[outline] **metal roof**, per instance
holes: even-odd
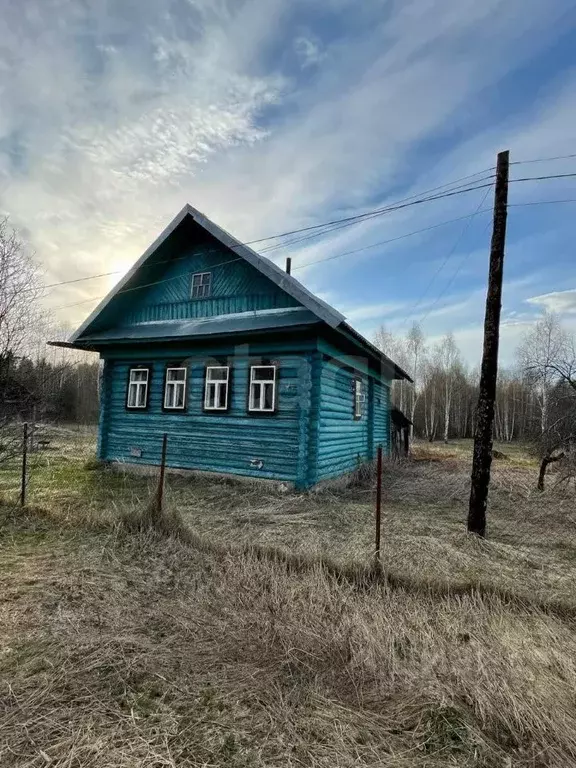
[[[140,323],[133,326],[115,328],[83,336],[82,343],[87,345],[106,342],[157,340],[164,339],[198,337],[264,330],[269,330],[308,325],[321,322],[317,315],[302,307],[264,310],[208,317],[167,321],[155,321]]]
[[[100,313],[122,289],[148,259],[189,215],[196,223],[220,242],[231,249],[288,294],[332,328],[337,326],[345,319],[343,315],[305,288],[302,284],[271,261],[260,255],[225,231],[193,207],[187,204],[170,223],[133,266],[81,325],[70,338],[70,342],[75,342],[81,337]]]
[[[311,292],[298,281],[271,261],[240,242],[193,207],[187,204],[142,255],[135,264],[72,335],[68,342],[49,342],[55,346],[83,348],[111,341],[152,340],[204,336],[308,325],[322,321],[331,328],[337,330],[363,348],[372,356],[393,370],[396,377],[411,381],[411,377],[370,342],[346,323],[343,315]],[[144,264],[188,216],[223,245],[231,249],[299,303],[302,307],[242,313],[217,317],[145,323],[90,334],[86,333],[96,318],[122,290]]]

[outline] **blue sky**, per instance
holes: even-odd
[[[127,268],[187,201],[243,240],[256,238],[375,208],[493,166],[497,150],[510,148],[512,161],[576,153],[576,8],[572,0],[435,0],[131,0],[125,1],[31,0],[6,4],[0,40],[0,208],[31,242],[50,282]],[[381,323],[399,333],[420,319],[431,341],[453,330],[468,362],[479,361],[490,222],[491,191],[481,190],[398,211],[292,248],[294,275],[346,314],[359,330],[370,337]],[[576,198],[576,179],[511,184],[501,356],[508,365],[519,337],[545,308],[561,312],[567,325],[576,329],[575,203],[525,206],[526,202]],[[78,324],[98,302],[64,306],[104,295],[115,280],[104,278],[52,290],[46,299],[57,323]],[[575,159],[512,166],[512,178],[576,171]],[[470,214],[480,213],[401,240],[307,267],[303,265]],[[283,263],[287,249],[273,256]]]

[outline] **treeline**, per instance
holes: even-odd
[[[515,368],[500,369],[495,410],[494,438],[502,441],[523,440],[542,441],[544,436],[551,442],[556,439],[558,430],[562,430],[562,440],[572,438],[572,415],[576,408],[576,388],[570,372],[576,370],[573,338],[562,327],[557,317],[546,313],[527,333],[517,351]],[[478,396],[479,369],[467,366],[452,334],[448,333],[438,343],[429,343],[419,325],[414,325],[405,336],[394,335],[381,327],[375,337],[375,343],[411,376],[414,382],[394,381],[392,395],[393,403],[413,421],[413,436],[431,441],[473,437],[475,428],[475,412]]]
[[[8,376],[0,376],[0,390],[4,393],[2,410],[9,411],[11,415],[33,420],[50,420],[83,424],[97,423],[98,417],[98,388],[99,366],[98,362],[50,362],[44,358],[36,360],[24,357],[11,362]]]

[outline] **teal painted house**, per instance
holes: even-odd
[[[103,461],[155,466],[160,460],[163,433],[168,433],[167,463],[169,467],[282,481],[304,489],[349,472],[374,457],[378,444],[390,451],[390,380],[409,376],[346,323],[345,318],[272,262],[242,244],[189,205],[184,208],[65,345],[99,352],[102,360],[98,454]]]

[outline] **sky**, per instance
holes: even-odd
[[[55,324],[76,327],[185,204],[190,203],[241,240],[255,239],[369,211],[475,173],[480,181],[491,174],[497,152],[509,148],[512,160],[500,362],[511,366],[517,341],[544,310],[559,311],[566,326],[576,331],[575,203],[542,202],[576,199],[576,176],[516,183],[519,178],[576,173],[576,5],[570,0],[182,0],[0,0],[0,209],[35,252],[48,284],[117,270],[120,274],[49,289],[45,300]],[[493,191],[480,185],[478,190],[415,205],[268,253],[279,263],[292,255],[294,276],[346,315],[350,323],[370,339],[381,324],[394,333],[405,333],[413,322],[420,322],[431,345],[451,330],[471,366],[480,361]]]

